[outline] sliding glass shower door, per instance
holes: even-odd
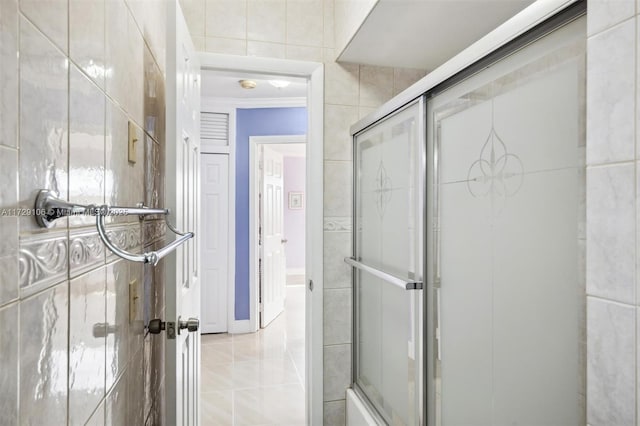
[[[389,425],[415,425],[421,423],[423,404],[422,312],[424,189],[424,106],[421,99],[355,136],[354,155],[355,172],[354,233],[354,258],[348,261],[354,268],[354,387]]]
[[[449,426],[521,425],[526,426],[576,426],[585,424],[585,294],[584,273],[585,211],[584,169],[585,157],[585,18],[581,18],[560,28],[462,82],[430,98],[427,109],[428,147],[432,196],[429,203],[429,280],[431,333],[430,343],[430,424]]]

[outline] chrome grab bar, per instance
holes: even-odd
[[[351,257],[345,257],[344,262],[357,269],[362,270],[385,281],[407,290],[414,290],[423,289],[423,283],[398,277],[379,270],[358,261]]]
[[[116,255],[124,259],[134,262],[157,265],[160,260],[187,240],[195,237],[193,232],[184,233],[177,230],[172,226],[167,217],[171,212],[167,209],[153,209],[142,206],[134,207],[129,207],[82,205],[67,202],[58,198],[54,192],[47,190],[40,190],[35,203],[35,215],[37,223],[42,227],[47,228],[51,227],[54,221],[60,218],[77,215],[87,215],[96,216],[96,228],[103,243]],[[114,245],[107,235],[105,223],[105,217],[111,215],[137,215],[141,216],[158,214],[164,215],[166,224],[169,229],[180,237],[159,250],[138,254],[127,252]]]

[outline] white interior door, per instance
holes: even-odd
[[[200,205],[199,135],[200,123],[200,65],[178,2],[174,0],[169,0],[167,9],[166,116],[166,205],[173,213],[170,217],[178,229],[195,232],[195,237],[176,250],[175,254],[166,258],[166,309],[165,313],[166,355],[165,377],[166,389],[166,425],[198,426],[199,420],[200,335],[197,331],[200,311],[199,249],[200,237],[199,219]]]
[[[229,230],[228,211],[229,195],[228,166],[229,156],[225,154],[201,154],[201,160],[202,205],[204,214],[202,224],[201,255],[203,260],[202,267],[202,297],[201,302],[202,324],[201,333],[218,333],[227,331],[227,293],[228,271],[228,248]]]
[[[263,329],[284,310],[286,271],[286,261],[284,251],[283,218],[283,156],[267,145],[263,145],[262,166],[262,190],[260,202],[261,222],[261,258],[260,298],[261,306],[260,325]]]

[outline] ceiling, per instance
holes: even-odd
[[[262,74],[233,73],[208,70],[202,70],[202,80],[201,93],[203,97],[220,98],[257,99],[290,98],[303,98],[307,96],[307,84],[306,80],[300,78],[277,76],[270,76]],[[292,82],[289,86],[279,89],[271,85],[267,80],[286,80]],[[238,82],[243,79],[247,79],[255,81],[258,85],[253,89],[243,89]]]
[[[340,61],[382,66],[411,68],[433,70],[535,1],[533,0],[379,0],[352,39],[339,57]]]

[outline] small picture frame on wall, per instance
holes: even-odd
[[[288,197],[288,207],[290,210],[294,210],[303,209],[304,207],[304,193],[302,192],[289,192]]]

